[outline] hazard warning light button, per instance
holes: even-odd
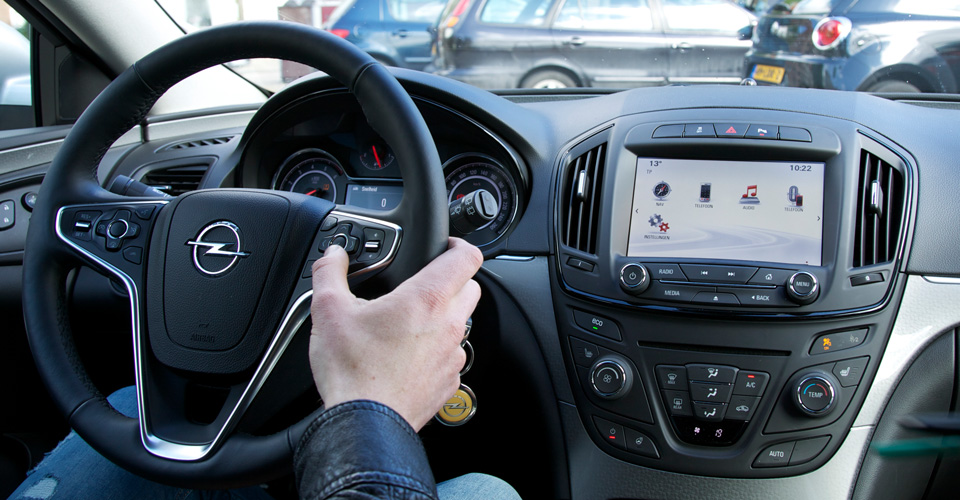
[[[716,123],[715,126],[717,137],[724,138],[743,138],[750,125],[746,123]]]

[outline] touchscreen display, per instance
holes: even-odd
[[[743,260],[820,266],[821,262],[824,162],[760,162],[638,158],[627,255],[633,257]]]

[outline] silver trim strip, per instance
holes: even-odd
[[[521,262],[532,261],[536,257],[532,256],[526,256],[504,255],[501,255],[494,257],[494,260],[512,261]]]
[[[960,277],[952,277],[930,276],[923,276],[922,278],[927,281],[931,283],[939,284],[956,285],[960,285]]]

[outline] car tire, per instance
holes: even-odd
[[[564,72],[553,70],[544,70],[532,73],[523,79],[520,85],[521,88],[530,88],[541,89],[578,87],[574,78]]]
[[[912,84],[907,82],[896,80],[887,80],[885,81],[881,81],[874,84],[867,88],[866,92],[885,92],[908,93],[919,93],[923,92],[919,88]]]

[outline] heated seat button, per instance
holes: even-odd
[[[740,371],[737,376],[733,390],[733,394],[747,396],[761,396],[769,380],[769,374],[763,372],[749,371]]]
[[[581,328],[595,334],[617,341],[621,341],[622,337],[618,326],[614,321],[604,317],[573,309],[573,313],[576,324]]]
[[[602,437],[608,442],[619,448],[624,449],[626,448],[625,443],[624,428],[620,425],[598,417],[594,417],[595,424]]]
[[[843,387],[850,387],[858,385],[866,368],[869,358],[865,356],[860,358],[850,359],[837,362],[832,371]]]
[[[570,344],[574,359],[575,364],[586,367],[590,367],[599,357],[599,348],[594,345],[576,338],[570,337]]]
[[[651,438],[645,434],[630,428],[625,428],[625,441],[627,450],[640,455],[652,458],[659,458],[659,453],[655,444]]]
[[[795,442],[791,441],[792,442],[780,443],[768,447],[761,452],[754,461],[753,466],[762,468],[769,467],[781,467],[789,464],[795,446]]]
[[[665,390],[663,393],[666,407],[671,416],[692,416],[693,414],[692,404],[689,393],[685,391],[679,391]]]
[[[656,368],[657,377],[661,388],[669,390],[687,390],[687,374],[684,366],[666,365],[658,365]]]
[[[730,420],[738,420],[747,421],[751,419],[760,401],[759,397],[740,396],[738,395],[731,398],[725,417]]]

